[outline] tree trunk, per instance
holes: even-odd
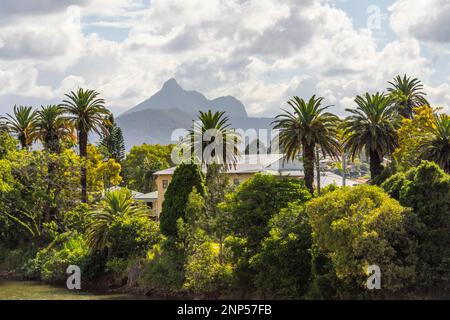
[[[312,196],[314,193],[314,189],[313,185],[314,177],[314,166],[315,156],[314,154],[315,144],[309,145],[305,143],[303,143],[303,161],[305,180],[305,184]]]
[[[81,184],[81,200],[83,203],[87,203],[87,183],[86,170],[87,150],[87,141],[88,139],[87,132],[81,131],[79,133],[79,147],[80,155],[82,159],[81,170],[81,176],[80,180]]]
[[[370,166],[371,178],[372,180],[379,176],[381,173],[383,169],[382,162],[382,158],[377,151],[370,151]]]
[[[321,195],[321,191],[320,176],[320,160],[319,147],[317,147],[315,151],[315,155],[316,159],[315,158],[316,164],[316,178],[317,192],[319,196]]]
[[[54,203],[55,199],[55,178],[56,165],[51,158],[49,158],[47,178],[48,179],[47,190],[47,195],[50,197],[46,204],[45,213],[45,217],[44,221],[48,223],[49,222],[53,219],[56,220],[57,214],[57,208]]]

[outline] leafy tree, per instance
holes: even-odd
[[[143,255],[154,245],[159,243],[162,239],[158,223],[149,219],[149,217],[145,215],[141,216],[128,215],[119,215],[112,221],[108,227],[110,236],[110,254],[117,258],[126,259],[130,257],[139,257]]]
[[[223,166],[219,164],[211,164],[206,175],[206,193],[205,197],[206,223],[205,228],[213,237],[213,239],[219,243],[219,258],[221,265],[223,262],[223,250],[224,240],[226,236],[227,224],[227,220],[226,213],[218,207],[225,199],[225,195],[229,188],[229,179],[223,171]]]
[[[282,209],[288,206],[290,202],[297,201],[300,203],[304,203],[309,200],[311,196],[305,187],[303,181],[297,179],[285,178],[263,174],[257,174],[240,185],[234,193],[227,195],[227,198],[222,208],[230,218],[230,223],[231,231],[236,235],[246,238],[251,252],[256,253],[260,246],[261,241],[269,234],[269,228],[268,223],[271,218]]]
[[[45,241],[47,237],[44,224],[49,222],[51,217],[56,220],[57,216],[51,216],[51,208],[57,207],[61,210],[66,210],[74,205],[73,193],[76,189],[77,169],[78,161],[77,157],[70,149],[61,154],[51,154],[44,151],[27,152],[23,150],[11,152],[2,160],[2,167],[6,168],[6,176],[9,188],[4,192],[0,193],[0,202],[4,209],[1,213],[9,221],[18,227],[22,238],[31,240],[38,244]],[[58,177],[54,182],[51,189],[48,188],[48,165],[50,161],[56,163],[54,177]]]
[[[260,251],[262,240],[269,235],[270,228],[268,224],[271,218],[283,208],[287,207],[290,202],[297,201],[302,204],[310,199],[311,195],[304,185],[303,181],[296,179],[291,179],[262,174],[257,174],[241,184],[234,193],[228,194],[225,201],[221,206],[225,216],[229,218],[228,223],[231,235],[225,239],[225,247],[231,251],[231,260],[235,267],[235,275],[240,287],[246,289],[253,288],[255,272],[249,264],[250,259]]]
[[[14,106],[14,115],[7,114],[7,116],[1,118],[4,119],[9,131],[16,135],[20,143],[22,149],[27,149],[31,146],[35,139],[36,130],[35,132],[36,111],[33,111],[33,107],[18,106],[20,107]]]
[[[46,150],[55,153],[61,151],[61,142],[66,139],[70,139],[74,143],[76,140],[72,124],[64,117],[64,111],[60,106],[54,105],[49,105],[41,108],[37,113],[35,122],[37,139],[39,139],[43,144]]]
[[[433,124],[431,132],[429,135],[428,140],[423,141],[422,150],[422,156],[424,159],[433,161],[437,163],[446,173],[450,173],[450,117],[446,114],[442,114],[439,116],[435,116],[433,120]]]
[[[419,226],[413,231],[416,235],[418,243],[417,253],[419,258],[418,269],[418,276],[421,284],[430,287],[436,286],[448,290],[450,287],[450,270],[449,266],[450,256],[450,176],[444,173],[435,163],[424,161],[417,167],[412,169],[406,173],[400,173],[387,180],[382,186],[390,195],[399,199],[400,203],[413,209],[418,218]]]
[[[311,255],[310,250],[312,242],[311,235],[311,228],[304,210],[304,205],[300,205],[294,202],[289,204],[288,208],[283,209],[269,221],[270,232],[268,237],[263,240],[261,252],[256,255],[252,258],[251,264],[255,269],[257,273],[255,280],[257,289],[263,293],[273,297],[282,298],[300,298],[305,294],[310,284],[311,266]]]
[[[206,203],[204,198],[195,190],[190,194],[186,210],[186,222],[181,222],[178,226],[178,232],[184,246],[186,259],[185,264],[185,277],[184,288],[195,292],[212,292],[226,288],[231,274],[231,269],[228,265],[224,265],[221,257],[220,246],[212,241],[203,228],[205,227],[206,209]]]
[[[185,220],[187,206],[190,193],[192,192],[194,188],[202,195],[205,195],[204,184],[204,178],[199,166],[195,164],[181,163],[176,169],[169,185],[166,191],[164,201],[162,205],[162,211],[160,217],[160,225],[162,233],[166,236],[176,238],[178,237],[177,226],[177,222],[179,218]]]
[[[129,223],[129,221],[124,221],[121,219],[134,218],[144,218],[149,219],[146,207],[134,202],[130,191],[123,189],[111,191],[106,193],[105,197],[97,207],[90,214],[91,220],[87,228],[86,235],[88,246],[92,252],[107,249],[108,253],[108,257],[112,257],[113,237],[115,236],[111,230],[111,226],[117,223]],[[115,242],[117,246],[117,241]]]
[[[376,265],[382,269],[383,289],[389,292],[393,292],[406,288],[415,281],[415,268],[414,239],[409,235],[410,227],[414,222],[414,216],[409,209],[402,207],[396,200],[392,199],[378,187],[365,185],[361,186],[342,188],[318,198],[312,200],[307,204],[306,209],[312,229],[313,240],[318,249],[330,259],[336,276],[344,285],[345,292],[341,292],[344,296],[351,297],[359,296],[364,293],[367,276],[367,266]]]
[[[395,77],[393,81],[388,83],[392,86],[387,89],[390,97],[400,115],[406,118],[412,119],[414,115],[414,108],[421,106],[429,106],[429,104],[425,97],[427,95],[423,91],[423,85],[420,80],[416,78],[412,79],[405,74],[403,78],[399,75]]]
[[[434,117],[432,108],[425,106],[422,106],[413,108],[415,115],[412,119],[406,118],[402,119],[401,126],[397,131],[398,137],[398,147],[393,154],[393,156],[397,163],[400,170],[406,171],[419,165],[420,164],[422,155],[420,151],[422,147],[429,138],[428,138],[433,129],[433,123]]]
[[[361,153],[364,148],[370,160],[370,166],[371,178],[374,179],[382,172],[383,168],[382,164],[384,156],[391,155],[398,145],[398,140],[396,131],[398,122],[397,112],[390,99],[386,95],[378,93],[371,95],[367,93],[365,96],[357,96],[355,100],[357,107],[356,109],[345,109],[353,115],[346,118],[343,124],[344,134],[344,149],[351,155],[353,159]]]
[[[79,150],[80,156],[85,160],[87,156],[88,135],[92,130],[98,134],[106,131],[105,120],[105,116],[107,116],[111,113],[106,109],[104,100],[99,98],[99,93],[92,90],[85,90],[81,88],[76,92],[71,92],[70,94],[66,94],[66,100],[63,101],[62,108],[63,111],[68,114],[67,119],[72,122],[78,133]],[[81,165],[81,176],[80,180],[81,186],[81,199],[85,204],[87,201],[87,186],[86,169],[85,165]]]
[[[113,159],[104,159],[104,157],[97,148],[93,145],[89,144],[88,148],[86,165],[87,173],[87,185],[89,193],[97,194],[102,193],[106,189],[119,185],[122,180],[121,175],[120,177],[121,168],[120,164]]]
[[[35,122],[36,139],[40,140],[47,151],[51,153],[60,153],[62,148],[61,143],[68,140],[75,142],[76,140],[72,124],[64,117],[62,107],[55,105],[50,105],[45,107],[41,107],[41,110],[37,111]],[[47,189],[49,194],[55,189],[54,185],[58,177],[54,176],[57,169],[54,167],[58,164],[49,157],[48,160],[48,185]],[[49,222],[52,217],[55,218],[57,215],[58,207],[54,205],[50,201],[47,208],[45,209],[48,213],[46,216],[46,222]]]
[[[0,131],[0,159],[2,159],[6,156],[8,152],[16,150],[18,144],[17,140],[12,137],[7,131]]]
[[[143,144],[139,146],[133,146],[123,162],[123,169],[124,179],[128,187],[131,189],[146,193],[152,191],[154,180],[153,174],[157,171],[165,169],[172,165],[171,158],[172,145],[163,146],[158,144],[155,145]]]
[[[323,98],[317,98],[313,95],[308,102],[298,97],[295,97],[287,103],[293,108],[293,112],[284,110],[284,113],[277,116],[274,122],[275,128],[280,130],[279,138],[281,146],[284,148],[287,158],[294,160],[302,152],[302,156],[305,175],[305,180],[306,186],[312,195],[314,192],[313,186],[314,174],[315,150],[317,144],[322,150],[323,154],[338,158],[340,150],[340,145],[337,139],[337,129],[338,117],[328,112],[324,112],[330,106],[322,107]]]
[[[100,148],[105,151],[105,156],[114,159],[117,163],[121,163],[124,159],[125,155],[125,145],[123,136],[121,128],[114,122],[114,118],[111,113],[108,120],[107,133],[103,135],[99,144]]]
[[[269,175],[261,174],[257,174],[241,184],[234,193],[228,195],[222,209],[227,212],[231,222],[231,229],[234,234],[246,238],[250,249],[252,253],[256,253],[262,240],[268,235],[269,231],[268,222],[274,215],[287,206],[289,202],[296,201],[303,203],[309,200],[311,196],[306,189],[302,181],[295,179],[287,179]]]
[[[66,280],[66,270],[69,265],[76,265],[82,268],[83,275],[85,275],[84,271],[86,271],[84,265],[87,261],[89,257],[89,254],[84,237],[80,234],[68,232],[69,233],[58,234],[54,240],[47,246],[38,251],[35,258],[25,264],[24,268],[27,276],[53,282],[62,282]]]

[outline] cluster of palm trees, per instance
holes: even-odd
[[[342,121],[336,116],[326,111],[330,106],[322,106],[323,98],[317,98],[313,96],[308,102],[296,96],[288,102],[293,109],[277,116],[274,122],[276,129],[280,129],[280,144],[284,149],[288,159],[295,159],[302,150],[305,175],[305,183],[308,189],[313,193],[313,185],[315,154],[313,150],[317,147],[321,149],[323,154],[334,158],[343,153],[355,158],[365,151],[370,161],[371,179],[378,177],[383,169],[382,163],[385,157],[390,157],[398,145],[397,130],[400,126],[402,117],[407,118],[414,118],[414,108],[418,106],[429,106],[421,82],[405,75],[404,77],[397,76],[386,93],[367,94],[355,97],[356,109],[345,109],[351,114]],[[424,159],[432,160],[439,164],[446,172],[450,172],[450,119],[447,114],[435,115],[433,134],[421,151]]]
[[[69,141],[74,143],[78,140],[80,156],[85,159],[87,156],[87,151],[88,137],[90,132],[103,133],[107,130],[110,112],[105,106],[105,101],[99,97],[99,93],[93,90],[87,90],[79,88],[76,92],[73,91],[65,95],[65,100],[59,105],[54,105],[42,106],[39,110],[35,110],[31,107],[23,106],[14,106],[13,114],[6,114],[6,116],[0,118],[3,122],[6,129],[12,134],[16,136],[22,149],[27,150],[36,142],[41,142],[44,148],[48,151],[53,153],[57,153],[61,151],[62,143]],[[86,167],[83,163],[81,167],[81,198],[82,202],[87,202],[87,190]]]
[[[286,155],[287,160],[296,159],[300,154],[303,161],[306,187],[313,193],[314,169],[319,148],[323,155],[338,159],[342,155],[349,155],[354,159],[364,151],[369,159],[371,178],[379,177],[383,169],[382,163],[386,157],[390,157],[398,145],[397,131],[401,123],[402,118],[414,118],[414,108],[420,106],[430,106],[423,91],[423,85],[418,79],[405,76],[396,77],[390,84],[387,93],[366,94],[355,98],[356,109],[345,109],[351,114],[343,120],[326,110],[331,106],[323,106],[323,98],[312,96],[308,101],[296,96],[287,103],[293,108],[285,111],[274,119],[274,128],[280,130],[279,137],[279,143]],[[199,121],[189,133],[185,140],[190,149],[202,152],[202,156],[212,142],[202,140],[203,135],[209,130],[216,130],[222,137],[221,145],[228,150],[223,159],[213,159],[220,163],[235,163],[238,152],[232,145],[239,139],[229,127],[229,120],[222,111],[214,113],[210,112],[200,112]],[[450,118],[445,114],[435,116],[433,133],[428,142],[419,152],[423,153],[422,158],[437,162],[446,172],[450,172]]]

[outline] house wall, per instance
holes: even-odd
[[[155,181],[158,193],[158,199],[155,205],[156,212],[159,217],[162,210],[162,204],[164,200],[165,192],[167,191],[167,187],[165,189],[163,186],[163,181],[167,181],[167,185],[172,181],[172,175],[158,175]],[[254,176],[255,173],[229,173],[228,176],[230,185],[235,185],[235,179],[239,180],[239,185]]]
[[[159,216],[162,210],[162,204],[164,200],[165,192],[167,191],[167,187],[165,189],[163,186],[163,181],[167,181],[167,185],[172,181],[172,175],[158,175],[155,180],[156,186],[158,193],[158,199],[154,205],[154,209],[155,209],[158,216]],[[240,184],[252,177],[255,173],[233,173],[228,175],[230,185],[234,185],[236,181],[234,180],[237,179]]]
[[[168,187],[164,188],[163,183],[163,181],[167,181],[167,185],[170,184],[170,183],[172,179],[172,175],[158,175],[155,181],[158,193],[158,198],[155,204],[154,209],[155,209],[158,216],[159,216],[162,210],[162,204],[164,200],[165,193]]]

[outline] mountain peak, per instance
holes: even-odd
[[[154,110],[161,110],[176,109],[181,110],[195,117],[197,116],[199,110],[203,111],[207,110],[218,111],[226,111],[228,116],[247,118],[248,116],[246,112],[245,107],[239,100],[231,96],[220,97],[212,100],[207,99],[204,95],[196,91],[188,91],[183,89],[173,77],[165,82],[161,90],[157,92],[148,99],[124,113],[127,114],[133,112],[151,109]]]
[[[177,79],[171,78],[170,79],[166,81],[163,85],[162,89],[182,89],[181,87],[176,80]]]

